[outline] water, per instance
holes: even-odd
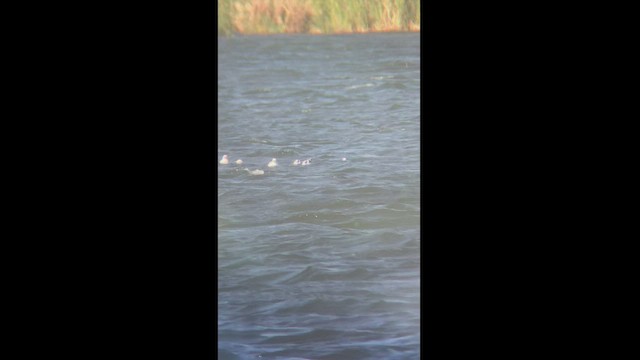
[[[274,36],[244,36],[219,39],[218,97],[218,160],[226,153],[232,162],[241,157],[245,164],[218,165],[218,354],[220,359],[418,359],[420,355],[420,253],[420,68],[419,33],[327,36],[290,35]],[[310,166],[291,166],[292,160],[312,158]],[[264,175],[251,176],[244,168],[264,170]],[[266,165],[274,157],[280,165],[270,169]]]

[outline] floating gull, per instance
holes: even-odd
[[[223,156],[219,163],[225,165],[229,163],[228,156],[229,155],[223,155]]]
[[[276,159],[277,158],[273,158],[268,164],[267,166],[270,167],[276,167],[278,165]]]
[[[248,171],[250,175],[264,175],[264,171],[259,169],[254,170],[250,170],[247,168],[243,169],[247,171]]]
[[[295,166],[302,164],[300,163],[302,162],[298,159],[297,159],[293,161],[292,165]]]
[[[244,162],[240,159],[239,159],[234,162],[239,165],[240,165]]]
[[[302,161],[301,165],[303,166],[310,165],[311,159],[310,157],[309,159]]]

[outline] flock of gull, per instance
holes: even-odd
[[[311,158],[302,161],[298,159],[294,160],[291,165],[294,166],[307,166],[311,164]],[[250,175],[264,175],[264,171],[260,169],[250,170],[248,168],[244,168],[245,171],[249,172]],[[222,165],[226,165],[230,163],[229,156],[225,154],[219,162]],[[278,166],[277,159],[273,158],[267,165],[267,167],[272,168]],[[235,164],[240,165],[244,163],[240,158],[234,161]],[[347,160],[344,157],[343,160]]]
[[[311,158],[302,161],[298,159],[294,160],[291,164],[293,166],[307,166],[311,164]],[[244,168],[245,171],[249,172],[250,175],[264,175],[264,171],[261,169],[249,170],[248,168]],[[228,155],[224,154],[219,162],[222,165],[228,165],[230,162]],[[270,168],[275,168],[278,164],[276,158],[272,158],[272,160],[266,166]],[[238,165],[242,165],[244,160],[238,159],[233,162]],[[346,158],[342,158],[342,161],[346,161]]]

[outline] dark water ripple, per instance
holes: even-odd
[[[241,158],[245,164],[218,165],[218,358],[224,359],[420,359],[420,221],[420,66],[418,34],[375,34],[351,36],[304,36],[232,37],[219,40],[218,89],[219,129],[218,155],[229,154],[231,161]],[[310,167],[291,166],[292,160],[313,158]],[[265,175],[253,176],[244,168],[265,170]],[[275,157],[280,165],[272,170],[265,165]]]

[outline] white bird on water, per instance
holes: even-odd
[[[278,165],[276,159],[277,158],[273,158],[268,164],[267,166],[271,168],[274,167],[276,167]]]
[[[243,164],[243,161],[240,159],[236,160],[235,163],[239,165]]]
[[[229,163],[228,156],[229,155],[223,155],[223,156],[219,163],[225,165]]]
[[[250,170],[247,168],[243,169],[247,171],[248,171],[250,175],[264,175],[264,171],[259,169],[254,170]]]
[[[311,161],[311,158],[308,159],[303,161],[302,161],[301,165],[303,166],[310,165]]]
[[[293,161],[292,165],[295,166],[302,164],[300,163],[302,162],[298,159],[297,159]]]

